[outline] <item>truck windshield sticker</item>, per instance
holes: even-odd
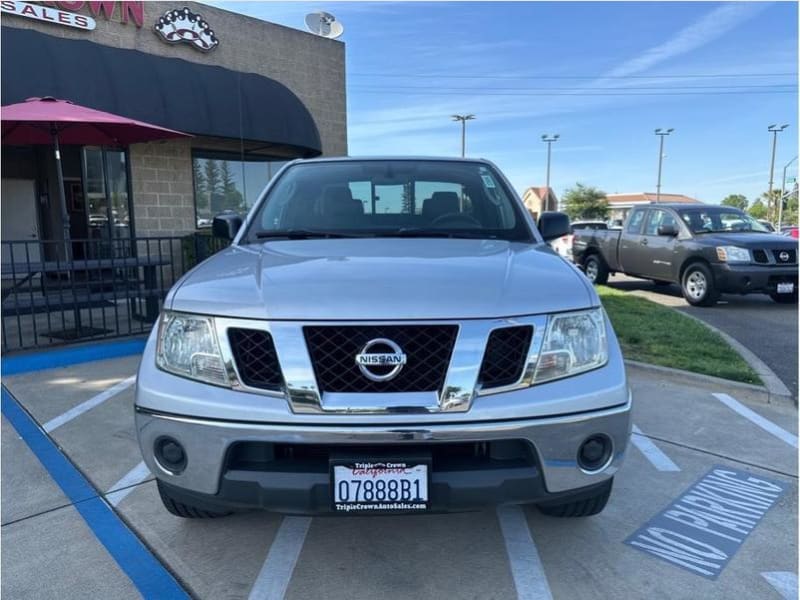
[[[483,181],[485,186],[488,188],[495,188],[496,186],[494,181],[492,177],[488,174],[482,174],[481,177]]]
[[[780,481],[753,476],[749,473],[722,466],[716,466],[676,500],[627,539],[625,543],[651,555],[710,579],[716,579],[766,513],[786,491],[788,485]]]

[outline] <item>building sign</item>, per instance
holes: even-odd
[[[96,26],[95,20],[91,17],[61,10],[56,8],[29,3],[9,0],[2,0],[0,3],[0,10],[2,13],[15,15],[35,20],[86,30],[94,30]]]
[[[219,45],[219,41],[208,23],[200,14],[193,13],[189,8],[185,7],[181,9],[173,9],[165,12],[154,25],[155,32],[166,42],[172,44],[185,43],[202,52],[209,52],[215,49]]]

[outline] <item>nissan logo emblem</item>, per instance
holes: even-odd
[[[783,262],[787,262],[789,260],[790,256],[788,252],[786,251],[781,251],[779,255],[779,259]]]
[[[355,361],[363,375],[369,379],[376,382],[388,381],[397,376],[406,363],[407,357],[397,343],[385,338],[376,338],[366,343],[359,354],[355,355]]]

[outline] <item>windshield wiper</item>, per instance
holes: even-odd
[[[293,239],[330,238],[356,238],[365,236],[355,234],[315,230],[297,229],[289,229],[285,230],[260,231],[255,234],[256,239],[282,238]]]
[[[420,228],[402,228],[395,230],[376,232],[372,234],[376,237],[404,237],[435,238],[451,238],[474,239],[496,239],[498,236],[484,233],[464,231],[450,231],[438,229]]]

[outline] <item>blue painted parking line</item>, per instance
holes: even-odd
[[[189,597],[172,575],[155,557],[115,513],[97,491],[57,447],[7,389],[2,386],[2,414],[19,434],[72,503],[92,531],[144,598],[171,599],[188,599]]]
[[[4,376],[8,376],[49,369],[69,366],[82,363],[130,356],[142,353],[147,341],[143,339],[134,339],[112,342],[107,342],[43,352],[10,356],[3,357],[1,370]]]

